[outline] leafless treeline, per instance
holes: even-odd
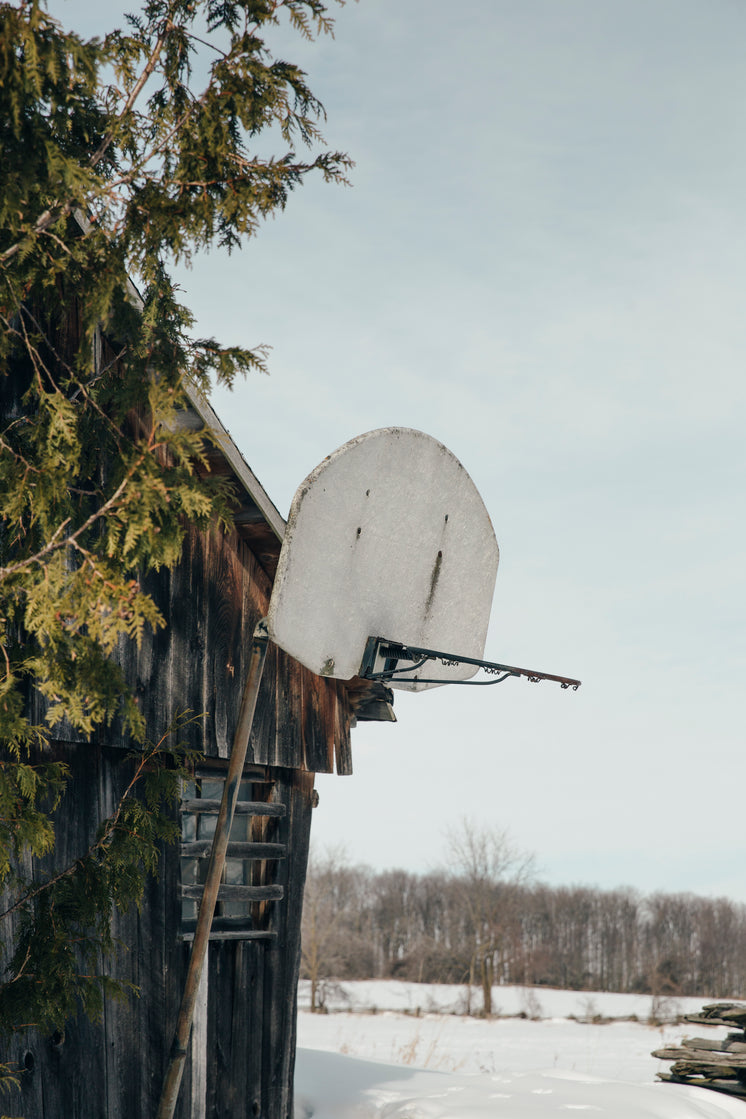
[[[398,870],[377,873],[330,855],[312,862],[304,905],[303,968],[315,989],[324,979],[391,977],[424,982],[468,983],[482,988],[486,1011],[490,1012],[488,989],[494,983],[540,984],[573,989],[740,998],[746,997],[746,906],[726,900],[679,894],[642,895],[630,888],[607,891],[584,887],[551,887],[530,881],[529,862],[513,851],[504,835],[491,835],[492,849],[460,851],[451,870],[420,875]],[[487,840],[475,832],[468,839],[472,847]]]

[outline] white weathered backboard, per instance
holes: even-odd
[[[498,563],[498,549],[491,521],[477,489],[462,465],[442,443],[416,430],[387,427],[354,438],[325,459],[299,487],[290,510],[267,619],[270,639],[316,674],[345,679],[358,675],[368,636],[482,658]],[[469,664],[446,668],[438,662],[429,662],[426,675],[437,682],[471,677],[477,669]],[[416,691],[436,684],[389,682],[393,685]]]

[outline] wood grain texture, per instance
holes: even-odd
[[[254,626],[266,612],[271,588],[266,572],[236,531],[227,533],[217,528],[205,534],[187,531],[182,558],[173,570],[148,576],[144,583],[167,622],[166,629],[145,633],[140,647],[122,642],[117,657],[134,690],[152,736],[157,738],[176,716],[189,712],[199,720],[178,732],[178,739],[209,757],[226,758],[231,748]],[[317,677],[272,644],[267,656],[250,743],[251,758],[255,764],[304,769],[310,772],[334,772],[351,773],[350,728],[353,712],[345,682]],[[119,723],[106,734],[108,744],[130,748]],[[80,740],[70,728],[62,735],[71,741]]]

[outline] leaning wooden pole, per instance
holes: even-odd
[[[249,667],[214,836],[184,989],[167,1071],[163,1085],[157,1119],[173,1119],[186,1059],[196,1000],[208,947],[209,937],[225,862],[227,848],[247,752],[259,688],[263,673],[268,643],[267,623],[263,619],[257,624],[253,637]]]

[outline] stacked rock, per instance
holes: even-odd
[[[684,1015],[684,1021],[710,1026],[725,1026],[731,1030],[725,1039],[710,1039],[698,1037],[684,1038],[679,1046],[671,1046],[653,1051],[653,1057],[673,1062],[669,1073],[657,1073],[660,1080],[703,1087],[746,1099],[746,1005],[721,1002],[705,1005],[699,1014]]]

